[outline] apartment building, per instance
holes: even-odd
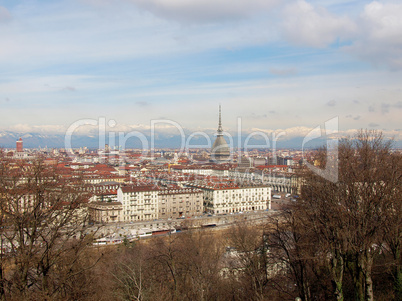
[[[91,222],[100,223],[105,223],[122,222],[122,214],[123,208],[121,202],[115,202],[95,201],[97,202],[92,202],[88,204],[88,211]]]
[[[117,200],[122,203],[123,210],[122,215],[122,221],[124,222],[148,220],[158,219],[158,189],[153,186],[123,186],[118,189],[117,194]]]
[[[206,211],[215,214],[222,214],[251,211],[271,209],[271,188],[264,186],[241,186],[212,185],[208,186],[198,187],[204,191],[204,203]]]
[[[177,218],[184,217],[197,216],[202,215],[203,211],[203,194],[202,190],[190,188],[186,188],[184,189],[168,189],[159,191],[158,208],[158,218],[162,219],[165,218]]]

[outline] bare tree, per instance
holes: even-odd
[[[2,222],[1,235],[1,266],[3,267],[1,275],[1,294],[23,299],[35,296],[48,299],[55,298],[60,295],[66,283],[88,267],[75,268],[79,265],[79,259],[88,245],[92,243],[92,239],[86,236],[87,214],[83,204],[86,198],[79,188],[79,179],[62,177],[56,167],[46,165],[41,157],[29,162],[12,160],[2,155],[0,159],[0,206]],[[3,269],[7,266],[7,272]]]
[[[318,296],[324,296],[326,300],[328,296],[326,281],[328,277],[322,269],[325,258],[322,254],[322,247],[313,229],[309,226],[304,213],[296,208],[298,206],[292,206],[284,209],[280,214],[270,217],[269,222],[269,227],[266,231],[268,238],[268,242],[269,258],[273,265],[272,269],[274,273],[271,278],[272,283],[277,291],[286,293],[293,299],[298,296],[303,300],[314,300],[313,295],[317,300]]]
[[[397,153],[393,153],[387,162],[386,176],[388,180],[394,182],[394,185],[387,185],[388,190],[385,194],[387,200],[388,206],[385,206],[384,210],[384,214],[386,217],[382,234],[379,239],[380,239],[378,245],[382,247],[386,254],[390,254],[392,259],[391,266],[391,273],[394,283],[394,300],[402,300],[402,213],[401,215],[402,209],[402,155]]]
[[[247,296],[252,300],[264,300],[268,287],[269,280],[268,273],[269,267],[268,269],[267,247],[263,230],[261,227],[249,225],[245,223],[236,223],[230,230],[228,234],[230,246],[234,248],[234,261],[233,268],[235,273],[247,291]]]
[[[401,216],[400,207],[396,205],[392,206],[391,199],[395,198],[395,191],[400,191],[400,178],[391,170],[400,169],[400,166],[390,166],[389,163],[392,158],[391,141],[386,141],[381,133],[372,131],[360,131],[356,136],[340,142],[338,159],[339,165],[339,180],[335,184],[326,180],[306,169],[303,175],[304,182],[300,207],[308,218],[309,225],[314,231],[328,256],[334,288],[334,292],[338,300],[343,300],[342,284],[344,271],[348,269],[351,274],[354,285],[357,300],[374,300],[372,274],[373,260],[380,249],[378,245],[379,238],[384,232],[390,214],[397,216]],[[325,148],[319,152],[315,165],[325,166]],[[388,223],[390,228],[400,227],[400,221],[392,225]]]
[[[115,294],[114,298],[124,300],[135,300],[139,301],[146,300],[147,294],[147,290],[149,287],[149,281],[146,281],[147,258],[146,253],[149,249],[141,244],[136,244],[132,247],[119,250],[122,256],[118,258],[111,273],[113,275],[113,279],[116,283],[117,289],[115,289]]]

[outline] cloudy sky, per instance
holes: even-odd
[[[81,118],[114,120],[116,129],[126,129],[149,126],[152,119],[170,119],[190,130],[216,129],[218,105],[222,105],[224,130],[236,130],[239,116],[244,130],[285,130],[296,135],[323,124],[331,118],[339,117],[339,130],[346,131],[362,128],[380,129],[402,141],[402,1],[291,0],[45,0],[0,0],[0,129],[19,132],[30,131],[61,132]]]

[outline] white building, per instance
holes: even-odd
[[[120,222],[122,221],[122,204],[119,202],[106,202],[103,201],[99,202],[92,202],[88,204],[88,210],[91,222],[103,223]]]
[[[208,176],[208,175],[212,175],[214,172],[212,168],[199,168],[191,166],[184,166],[186,167],[180,166],[172,166],[171,169],[176,172],[180,172],[183,174],[194,174]]]
[[[208,176],[218,176],[225,177],[229,176],[229,168],[222,166],[221,166],[216,165],[207,167],[187,166],[172,166],[171,169],[176,172],[183,174],[190,174]]]
[[[122,215],[122,221],[125,222],[145,220],[152,220],[158,218],[158,190],[153,186],[123,186],[118,189],[117,194],[117,200],[122,203],[123,210]]]
[[[251,211],[271,209],[271,188],[265,186],[235,187],[216,185],[217,186],[208,186],[198,187],[204,191],[204,203],[206,211],[215,214],[222,214]]]

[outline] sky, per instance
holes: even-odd
[[[171,120],[190,132],[217,129],[219,103],[222,107],[223,130],[234,131],[239,127],[239,119],[243,131],[285,131],[288,136],[300,136],[334,118],[339,118],[339,132],[350,133],[359,128],[380,130],[397,140],[402,140],[402,1],[292,0],[29,0],[0,0],[0,131],[62,133],[76,122],[85,119],[112,121],[115,130],[129,131],[138,128],[149,128],[152,120]]]

